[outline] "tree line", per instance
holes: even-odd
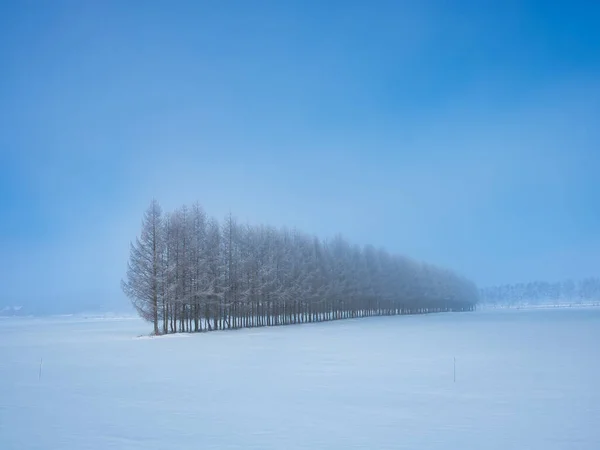
[[[571,279],[560,282],[552,282],[538,281],[525,283],[507,284],[482,288],[480,291],[480,298],[482,303],[492,305],[547,304],[574,303],[578,304],[600,302],[600,278],[594,277],[590,277],[575,281]]]
[[[340,236],[325,240],[293,230],[242,224],[229,214],[222,223],[208,216],[199,204],[189,207],[183,206],[165,215],[155,199],[144,213],[140,235],[131,244],[127,272],[121,286],[140,316],[153,324],[154,334],[307,323],[379,315],[410,314],[449,311],[468,311],[474,309],[478,299],[478,289],[473,283],[448,270],[417,262],[373,247],[352,245]]]

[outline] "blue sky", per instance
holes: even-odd
[[[198,200],[212,216],[222,217],[231,210],[242,221],[294,226],[325,238],[339,232],[354,242],[372,244],[455,269],[480,284],[598,275],[600,264],[600,126],[600,7],[593,1],[403,2],[298,1],[280,2],[3,2],[0,6],[0,202],[1,304],[63,301],[126,302],[118,287],[125,270],[129,243],[138,233],[141,215],[153,196],[167,209]]]

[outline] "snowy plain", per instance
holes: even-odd
[[[0,319],[0,449],[146,449],[534,449],[600,449],[600,308],[532,311],[492,311],[359,319],[325,323],[154,338],[139,338],[151,328],[137,319],[32,318]],[[456,357],[456,382],[453,372]]]

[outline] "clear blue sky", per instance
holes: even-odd
[[[222,218],[230,210],[241,220],[291,226],[326,237],[340,232],[354,242],[372,244],[455,269],[480,284],[599,275],[600,262],[600,3],[594,1],[400,2],[303,1],[235,2],[4,1],[0,5],[0,271],[2,282],[0,304],[73,300],[126,302],[118,287],[126,266],[129,242],[137,235],[142,213],[153,196],[167,209],[199,199],[209,214]]]

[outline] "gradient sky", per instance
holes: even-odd
[[[137,235],[144,209],[155,196],[166,210],[198,200],[210,214],[221,218],[231,211],[242,221],[291,226],[326,237],[340,232],[354,243],[369,243],[454,269],[482,285],[538,279],[559,280],[600,274],[600,3],[593,1],[404,2],[302,1],[210,2],[96,1],[0,2],[0,278],[0,305],[71,301],[126,303],[118,285],[125,272],[129,242]]]

